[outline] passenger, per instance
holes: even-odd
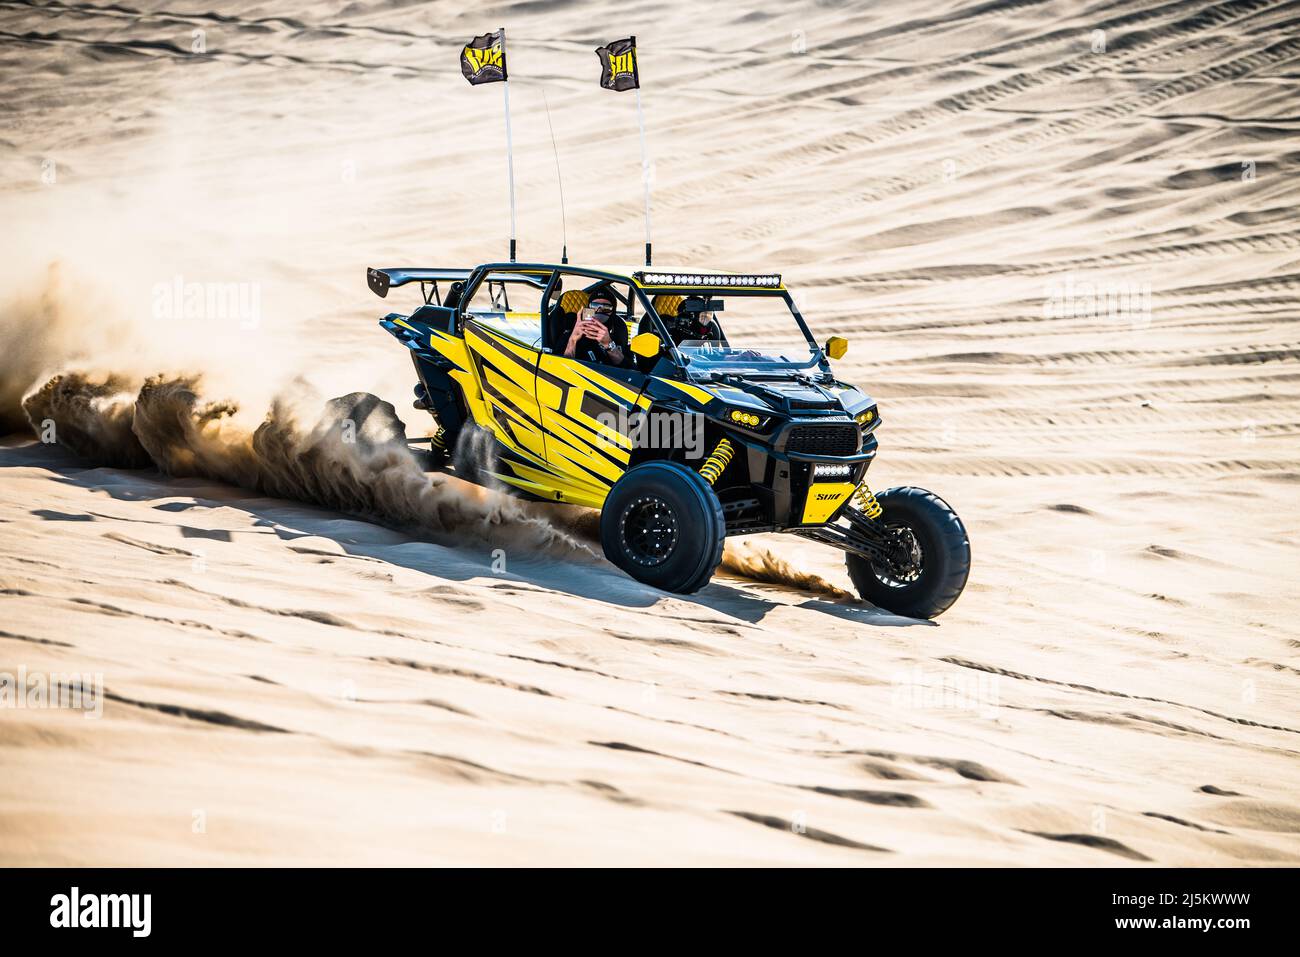
[[[712,342],[726,345],[727,341],[713,311],[709,309],[706,301],[697,296],[691,296],[684,301],[680,310],[681,321],[685,331],[685,339],[689,341]]]
[[[706,309],[704,300],[697,296],[686,298],[677,295],[661,294],[654,297],[651,304],[664,321],[675,344],[693,341],[727,343],[713,314]]]
[[[563,356],[624,368],[632,366],[626,323],[614,314],[614,296],[606,290],[598,290],[591,295],[589,308],[579,309],[577,313],[562,312],[558,342],[563,343]]]

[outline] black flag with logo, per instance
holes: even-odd
[[[602,71],[599,84],[605,89],[622,92],[639,88],[639,76],[636,49],[636,39],[634,35],[626,39],[617,40],[596,49],[596,53],[601,63]]]
[[[508,80],[507,73],[504,34],[503,29],[476,37],[461,50],[460,60],[462,73],[470,84],[475,85]]]

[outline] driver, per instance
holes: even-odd
[[[581,309],[575,314],[564,314],[558,341],[564,344],[563,353],[566,357],[623,368],[631,365],[627,325],[614,314],[614,295],[606,289],[598,289],[591,294],[590,307]]]

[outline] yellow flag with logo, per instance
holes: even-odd
[[[606,89],[620,92],[640,88],[636,46],[636,38],[633,36],[626,39],[617,40],[596,49],[596,53],[601,63],[602,71],[599,84]]]
[[[507,73],[504,34],[502,29],[475,38],[463,47],[460,58],[462,73],[470,84],[475,85],[508,80]]]

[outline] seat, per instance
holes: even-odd
[[[681,306],[684,300],[682,296],[667,294],[658,294],[652,298],[652,306],[662,319],[677,318]]]
[[[577,315],[581,309],[586,308],[590,302],[590,296],[584,290],[572,290],[562,294],[559,303],[559,311]]]

